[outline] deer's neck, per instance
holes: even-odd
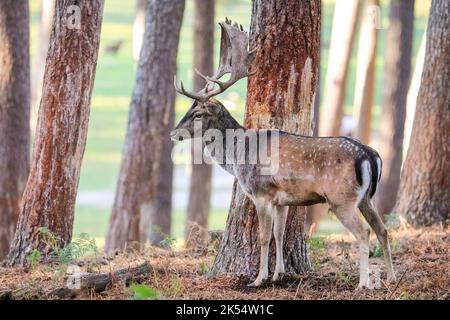
[[[227,114],[221,119],[220,124],[211,128],[211,129],[215,129],[215,134],[204,138],[205,147],[213,160],[220,166],[231,174],[235,176],[235,169],[234,171],[235,164],[226,159],[226,154],[233,154],[237,150],[238,146],[234,141],[227,141],[227,137],[233,132],[237,130],[246,131],[246,129],[235,120],[230,114]]]

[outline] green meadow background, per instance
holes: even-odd
[[[101,191],[114,192],[121,158],[121,154],[127,122],[130,99],[135,79],[136,65],[132,57],[132,26],[135,10],[135,1],[113,0],[106,0],[101,36],[101,43],[91,107],[90,119],[87,144],[82,166],[79,192],[87,193]],[[96,238],[99,245],[103,244],[111,208],[102,206],[77,204],[75,217],[74,236],[84,232]],[[193,0],[186,0],[186,4],[182,28],[178,56],[178,78],[183,80],[187,87],[192,83],[193,37],[192,30]],[[376,64],[376,80],[375,103],[373,124],[376,131],[380,110],[380,95],[383,81],[384,41],[388,24],[388,11],[389,1],[382,0],[382,28],[379,32],[379,40]],[[216,0],[216,22],[228,17],[240,23],[248,30],[250,24],[251,8],[251,0]],[[324,84],[327,67],[334,1],[324,0],[322,10],[323,23],[322,28],[321,79],[321,98],[326,94]],[[240,122],[243,118],[246,88],[246,81],[242,80],[219,98],[229,102],[231,112]],[[416,18],[414,24],[414,47],[413,57],[415,57],[426,25],[430,0],[416,0]],[[358,36],[357,32],[350,66],[345,103],[345,112],[351,115],[356,69]],[[32,58],[36,51],[40,1],[30,0],[31,36],[31,50]],[[209,225],[210,229],[224,229],[228,210],[215,208],[213,202]],[[172,236],[182,242],[185,215],[185,211],[176,209],[173,214]],[[343,230],[335,220],[327,219],[320,225],[319,232],[328,233]],[[178,95],[176,103],[176,118],[180,118],[190,105],[191,101]],[[117,55],[103,55],[103,48],[119,40],[123,40],[124,44]],[[219,28],[216,28],[216,55],[218,54]],[[174,187],[177,191],[188,192],[186,187],[180,189],[175,180]]]

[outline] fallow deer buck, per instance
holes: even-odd
[[[376,190],[381,173],[382,162],[377,152],[371,148],[353,139],[345,137],[310,137],[274,130],[267,130],[268,144],[275,143],[274,138],[278,139],[278,170],[270,174],[262,174],[262,164],[255,163],[224,163],[223,153],[213,154],[212,141],[204,139],[204,133],[211,129],[221,132],[225,138],[227,130],[242,130],[246,132],[250,130],[243,127],[234,119],[223,105],[212,97],[223,92],[237,81],[249,75],[248,68],[252,53],[247,51],[248,35],[237,25],[227,20],[220,23],[222,34],[219,68],[214,76],[210,77],[199,74],[206,82],[204,89],[196,93],[186,91],[181,81],[179,87],[175,78],[176,92],[196,100],[171,134],[172,140],[180,140],[197,135],[203,137],[206,148],[214,159],[227,171],[236,177],[242,189],[255,204],[259,223],[259,232],[261,249],[259,274],[251,286],[260,286],[268,277],[268,257],[272,228],[276,244],[276,265],[272,280],[277,281],[284,272],[283,249],[283,240],[288,206],[305,206],[320,203],[327,203],[340,221],[359,240],[360,250],[360,278],[358,288],[370,288],[369,271],[369,243],[370,227],[374,230],[383,248],[388,280],[395,281],[387,232],[371,200]],[[228,143],[225,148],[242,148],[234,140],[230,147]],[[232,152],[251,152],[250,148],[246,145],[244,150],[232,150]],[[370,226],[369,227],[359,216],[358,208]],[[222,82],[219,78],[228,73],[229,79]],[[270,152],[267,147],[265,151]]]

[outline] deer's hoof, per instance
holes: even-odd
[[[256,288],[261,286],[266,280],[267,279],[259,279],[257,278],[256,280],[252,282],[247,285],[248,288]]]
[[[372,286],[368,283],[359,283],[356,289],[356,291],[370,290],[374,289],[373,286]]]
[[[281,281],[284,277],[284,273],[280,272],[281,273],[274,274],[274,276],[272,278],[272,282],[276,282]]]
[[[397,280],[395,275],[391,275],[393,276],[388,276],[387,279],[388,283],[393,284],[397,283]]]

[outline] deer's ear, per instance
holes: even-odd
[[[214,104],[208,103],[205,106],[205,108],[208,114],[214,115],[218,115],[218,116],[222,115],[223,111],[221,107]]]

